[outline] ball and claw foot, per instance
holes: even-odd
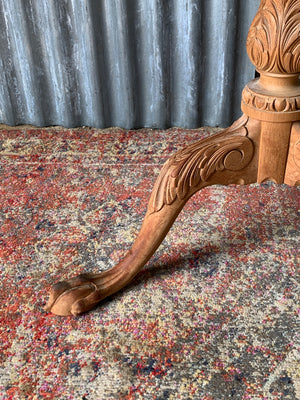
[[[76,316],[88,311],[96,305],[104,297],[102,292],[93,280],[92,274],[82,274],[67,281],[63,281],[56,284],[52,287],[48,301],[44,309],[57,315],[64,316],[72,315]]]

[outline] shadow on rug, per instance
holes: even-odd
[[[200,192],[190,200],[156,254],[130,285],[84,316],[62,318],[43,312],[51,283],[84,271],[99,271],[113,266],[130,246],[141,224],[153,184],[163,162],[179,148],[211,133],[203,129],[195,130],[172,129],[167,131],[150,130],[126,131],[115,128],[105,130],[83,129],[70,130],[58,128],[40,129],[29,127],[13,129],[0,128],[0,252],[1,256],[0,367],[0,399],[73,399],[91,400],[140,399],[144,400],[183,399],[217,400],[238,399],[300,399],[299,211],[299,189],[282,185],[267,184],[242,187],[211,187]]]

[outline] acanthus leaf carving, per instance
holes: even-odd
[[[252,141],[247,136],[248,132],[246,126],[248,118],[243,116],[238,122],[228,129],[217,134],[212,137],[190,145],[170,158],[162,169],[154,187],[152,201],[150,201],[150,206],[154,212],[158,212],[166,205],[171,205],[176,199],[185,200],[189,197],[194,190],[209,180],[215,172],[224,170],[239,171],[248,165],[253,156],[254,149]]]
[[[250,27],[247,42],[247,48],[249,57],[258,70],[266,72],[295,74],[300,72],[300,0],[262,0],[258,11]]]

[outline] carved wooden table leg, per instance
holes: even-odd
[[[257,14],[250,28],[247,45],[248,54],[262,76],[251,82],[244,89],[242,101],[243,116],[229,128],[180,151],[170,158],[163,167],[152,192],[145,218],[140,231],[132,247],[121,262],[109,270],[96,274],[84,274],[53,286],[46,309],[58,315],[77,315],[90,309],[103,299],[119,290],[129,283],[157,249],[185,204],[193,194],[205,187],[216,184],[248,184],[272,179],[278,183],[296,184],[300,183],[300,145],[300,87],[299,83],[300,65],[300,0],[262,0]]]

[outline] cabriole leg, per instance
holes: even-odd
[[[58,315],[76,315],[88,311],[104,298],[116,292],[129,283],[154,253],[163,240],[185,204],[193,194],[205,187],[216,184],[248,184],[256,181],[257,175],[257,138],[259,137],[260,123],[256,121],[250,121],[248,117],[244,116],[231,127],[231,128],[191,145],[177,153],[166,162],[155,184],[149,203],[146,215],[140,231],[132,247],[121,261],[113,268],[98,274],[84,274],[66,281],[61,282],[53,286],[46,309]]]
[[[185,204],[192,195],[206,186],[217,184],[246,184],[268,180],[295,185],[300,183],[300,152],[299,148],[300,136],[300,37],[299,33],[300,19],[300,0],[261,0],[260,7],[249,29],[247,44],[248,55],[260,74],[260,78],[252,81],[245,87],[242,96],[243,117],[229,128],[211,137],[189,146],[171,157],[163,167],[152,192],[147,212],[140,231],[132,247],[121,262],[108,271],[97,274],[85,274],[54,285],[46,309],[58,315],[77,315],[90,309],[104,298],[116,292],[128,284],[153,254],[162,241]]]

